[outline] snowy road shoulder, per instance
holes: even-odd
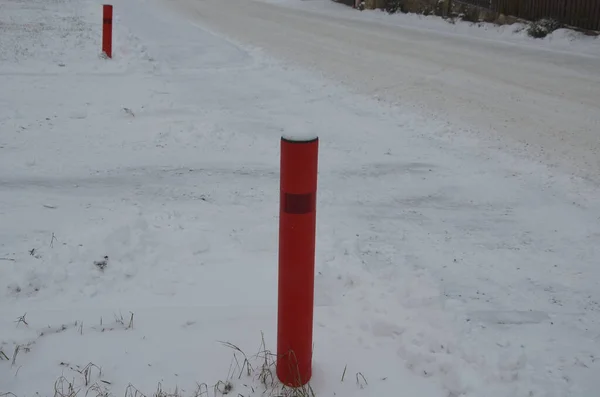
[[[531,38],[527,33],[527,24],[517,23],[510,25],[499,25],[485,22],[475,23],[459,20],[444,19],[434,15],[429,16],[403,13],[389,14],[382,10],[367,10],[359,11],[331,0],[313,0],[309,1],[281,0],[253,0],[287,7],[295,9],[325,14],[335,18],[342,18],[356,20],[365,20],[377,23],[408,29],[433,32],[446,35],[453,35],[468,40],[480,40],[498,44],[522,46],[534,51],[539,50],[553,51],[576,55],[583,55],[596,58],[600,57],[600,36],[589,35],[569,29],[558,29],[542,39]]]
[[[323,0],[304,2],[270,4],[257,1],[231,0],[227,2],[209,0],[199,3],[192,0],[175,0],[161,4],[181,13],[182,17],[246,44],[262,48],[267,53],[293,65],[312,70],[357,92],[385,103],[398,104],[425,118],[452,125],[445,137],[456,145],[471,145],[484,156],[488,153],[507,152],[528,161],[534,159],[548,167],[576,177],[599,182],[600,168],[598,139],[595,133],[599,124],[600,60],[599,56],[584,56],[571,52],[548,50],[539,45],[511,44],[501,40],[481,39],[478,35],[450,34],[442,30],[416,28],[373,19],[351,8]],[[396,16],[380,15],[393,22]]]

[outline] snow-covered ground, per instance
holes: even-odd
[[[258,0],[267,3],[281,5],[292,8],[317,12],[338,17],[342,15],[346,18],[357,20],[368,20],[392,26],[399,26],[426,31],[434,31],[446,35],[474,38],[481,40],[500,42],[533,48],[544,48],[556,51],[584,54],[596,57],[600,56],[600,37],[591,35],[564,28],[559,29],[542,39],[536,39],[529,36],[526,31],[528,26],[523,23],[518,23],[500,26],[496,24],[483,22],[477,23],[458,20],[447,20],[434,15],[427,16],[415,14],[406,14],[402,13],[390,14],[382,10],[366,10],[360,11],[331,0]]]
[[[476,140],[482,155],[498,150],[509,152],[526,160],[534,159],[549,167],[558,167],[576,177],[590,179],[600,183],[600,141],[597,132],[600,127],[600,56],[553,50],[543,45],[543,41],[529,41],[526,45],[498,39],[489,40],[477,35],[458,34],[400,23],[401,19],[381,14],[381,20],[339,4],[330,4],[329,0],[300,1],[295,3],[285,0],[268,3],[243,0],[202,0],[173,0],[165,3],[176,9],[192,23],[196,23],[244,43],[259,47],[294,65],[312,70],[359,93],[378,100],[396,104],[437,122],[453,125],[444,135],[458,145],[464,136]]]
[[[572,177],[570,167],[548,168],[543,161],[487,146],[489,137],[474,138],[455,123],[431,116],[407,102],[397,106],[366,96],[327,77],[327,61],[319,52],[336,37],[323,37],[312,61],[294,63],[290,53],[297,49],[298,58],[309,53],[291,24],[289,36],[275,24],[263,26],[265,35],[287,37],[290,52],[279,52],[266,37],[261,51],[257,27],[248,22],[247,40],[208,31],[202,16],[231,16],[229,3],[208,2],[184,16],[180,4],[150,0],[116,0],[114,60],[100,58],[101,2],[90,0],[13,0],[0,5],[0,351],[0,394],[10,392],[20,397],[69,395],[69,381],[80,395],[138,397],[136,389],[149,396],[158,389],[187,396],[219,396],[227,380],[233,384],[232,396],[263,396],[260,378],[261,357],[275,348],[279,139],[282,134],[313,133],[321,136],[313,387],[317,396],[564,396],[588,397],[596,394],[600,364],[600,207],[596,182]],[[595,78],[592,60],[567,59],[550,51],[544,56],[550,63],[575,67],[581,85]],[[582,130],[596,122],[598,91],[583,92],[580,107],[571,104],[574,115],[582,115]],[[248,377],[240,354],[219,342],[231,342],[246,353],[256,370]],[[547,83],[556,67],[541,70]],[[420,84],[431,95],[430,80]],[[319,25],[307,16],[305,27]]]

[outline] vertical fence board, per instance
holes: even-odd
[[[577,0],[575,8],[573,9],[574,13],[574,19],[577,25],[581,27],[584,27],[582,26],[585,22],[585,16],[583,12],[582,14],[582,9],[585,5],[585,0]]]
[[[585,7],[585,0],[577,0],[577,7],[575,8],[576,14],[575,18],[578,25],[582,28],[585,23],[585,15],[586,14],[582,13],[582,8]]]
[[[541,17],[542,15],[547,16],[549,16],[549,10],[548,3],[546,0],[542,0],[540,6],[542,6],[538,8],[536,15],[536,19],[542,18]]]
[[[590,0],[593,4],[590,12],[592,24],[591,22],[591,29],[598,30],[600,30],[600,0]]]
[[[555,6],[556,10],[556,14],[559,16],[561,20],[564,19],[565,16],[564,11],[565,7],[563,6],[567,3],[564,1],[559,1],[557,0]]]
[[[588,5],[587,9],[588,21],[588,29],[596,29],[597,21],[598,21],[597,16],[596,10],[598,3],[598,1],[592,0],[588,0],[589,5]]]
[[[455,1],[474,5],[489,9],[496,12],[529,20],[537,20],[543,18],[552,18],[568,25],[586,29],[600,30],[600,0],[457,0]],[[352,0],[335,0],[345,3]]]
[[[538,19],[544,16],[552,17],[551,16],[550,5],[548,1],[549,0],[545,0],[542,2],[543,6],[538,10],[537,16],[536,14],[536,19]]]
[[[571,12],[573,4],[571,1],[566,1],[565,4],[565,10],[564,23],[570,24],[572,23],[571,16]]]

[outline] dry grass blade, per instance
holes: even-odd
[[[230,381],[225,382],[221,381],[218,381],[216,385],[214,387],[214,393],[216,397],[217,393],[221,394],[222,395],[226,395],[230,393],[233,389],[233,385]]]
[[[84,376],[85,384],[86,387],[90,385],[91,381],[92,373],[92,371],[95,367],[98,371],[98,376],[100,377],[102,376],[102,372],[101,368],[94,364],[90,362],[82,369],[78,372],[80,373]]]
[[[238,379],[241,378],[243,371],[240,367],[239,360],[238,362],[237,356],[235,351],[233,355],[228,372],[227,379],[230,379],[237,369],[240,369]],[[234,368],[234,364],[235,362],[235,366]]]
[[[125,326],[125,322],[122,314],[120,313],[118,317],[116,314],[112,314],[114,315],[115,322],[122,325],[123,326]]]
[[[276,386],[277,382],[276,375],[275,377],[273,371],[276,365],[276,356],[265,348],[264,337],[261,346],[261,351],[256,355],[262,362],[261,369],[259,375],[259,379],[260,383],[265,387],[265,391]]]
[[[200,397],[204,396],[208,397],[209,396],[208,389],[208,385],[205,383],[197,383],[197,387],[194,393],[193,397]]]
[[[183,397],[179,388],[176,385],[174,392],[168,392],[163,390],[161,385],[163,384],[159,383],[156,391],[153,395],[152,397]]]
[[[88,397],[109,397],[110,395],[110,391],[106,388],[102,386],[97,383],[96,383],[87,389],[85,396]]]
[[[240,379],[245,369],[247,376],[251,376],[254,371],[254,369],[251,364],[250,361],[244,351],[243,351],[237,346],[229,342],[218,341],[224,346],[234,350],[234,357],[233,359],[236,363],[236,367],[239,371],[238,379]],[[245,358],[241,366],[240,366],[235,352],[239,353]],[[231,365],[230,368],[230,375],[232,375],[231,372]]]
[[[14,366],[16,362],[16,359],[21,347],[20,345],[17,345],[13,354],[12,364],[10,365]]]
[[[125,392],[125,397],[146,397],[146,395],[140,391],[135,387],[131,384],[129,384],[126,389]]]
[[[54,233],[52,233],[51,239],[50,248],[53,248],[54,244],[54,240],[55,241],[59,242],[58,241]]]
[[[290,361],[290,365],[293,365],[293,366],[290,372],[295,373],[296,379],[296,384],[301,386],[293,389],[292,397],[315,397],[315,394],[310,383],[304,383],[301,377],[298,361],[294,351],[289,352],[293,357],[293,364]]]
[[[23,314],[25,315],[19,317],[15,322],[17,324],[16,327],[17,327],[22,323],[26,326],[28,326],[29,325],[26,320],[26,315],[27,313]]]
[[[64,376],[60,376],[55,383],[54,388],[54,397],[76,397],[80,390],[78,389],[76,390],[72,382],[69,382]]]
[[[365,385],[368,385],[368,383],[364,375],[360,372],[359,371],[356,375],[356,382],[358,386],[362,389],[363,389]],[[362,383],[361,381],[362,378]]]
[[[127,327],[127,329],[133,329],[134,319],[134,313],[132,312],[129,313],[131,314],[129,323]]]
[[[16,345],[15,348],[12,359],[12,361],[11,365],[13,366],[16,364],[16,360],[19,353],[19,352],[23,351],[27,353],[31,351],[31,346],[36,343],[34,342],[36,341],[30,341],[29,343],[21,345]],[[0,351],[0,360],[4,359],[8,360],[8,358],[4,352]]]
[[[238,352],[245,356],[245,353],[237,346],[229,342],[226,342],[220,341],[218,342],[225,346]]]
[[[296,358],[294,352],[290,352],[287,361],[290,365],[295,364],[289,371],[297,381],[292,383],[299,387],[289,387],[281,383],[276,374],[276,368],[278,364],[278,357],[267,349],[264,336],[262,334],[260,351],[249,359],[241,348],[229,342],[219,342],[225,346],[233,350],[233,359],[229,369],[228,378],[209,387],[207,383],[196,383],[197,387],[194,391],[187,392],[176,387],[174,391],[164,390],[160,382],[155,392],[151,394],[145,394],[130,383],[126,388],[123,397],[219,397],[233,395],[240,397],[248,397],[260,393],[256,384],[258,380],[265,388],[263,395],[270,397],[315,397],[314,391],[309,383],[302,385]],[[60,362],[60,366],[68,368],[78,374],[71,382],[62,375],[54,383],[54,397],[115,397],[110,389],[112,383],[102,379],[102,368],[91,362],[84,366],[72,366],[66,362]],[[247,384],[230,380],[230,375],[236,375],[239,379],[244,373],[252,380]],[[16,345],[13,364],[19,352],[28,351],[30,345]],[[360,373],[356,374],[357,383],[367,384],[366,378]],[[9,357],[0,350],[0,359],[9,361]],[[11,393],[0,393],[0,397],[17,397]],[[61,332],[68,327],[61,327],[47,332]],[[116,321],[126,324],[122,317],[115,316]],[[133,312],[128,325],[133,326]],[[260,371],[255,372],[252,366],[260,367]],[[342,375],[342,382],[347,371],[347,365]],[[244,361],[238,358],[238,353],[244,357]],[[81,322],[75,322],[75,327],[80,326]]]
[[[76,326],[76,322],[72,324],[62,324],[61,326],[57,327],[52,327],[48,326],[45,330],[39,333],[39,337],[46,336],[44,335],[57,334],[63,332],[67,330],[71,327]]]

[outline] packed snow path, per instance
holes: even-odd
[[[198,381],[212,385],[229,376],[235,383],[234,395],[257,396],[263,392],[256,380],[235,377],[230,352],[216,341],[231,341],[251,355],[257,352],[263,330],[268,349],[275,345],[279,138],[282,134],[313,133],[321,137],[319,188],[314,374],[313,385],[318,396],[533,397],[589,397],[599,390],[600,352],[600,207],[596,182],[572,177],[590,172],[581,166],[592,153],[592,145],[585,145],[586,129],[598,121],[595,59],[531,49],[343,19],[353,11],[340,7],[340,17],[246,1],[116,0],[114,60],[98,58],[101,2],[81,0],[16,0],[2,4],[0,45],[0,350],[10,356],[22,345],[14,362],[0,358],[0,394],[11,391],[21,397],[54,394],[54,381],[63,374],[85,392],[92,383],[120,396],[130,382],[150,396],[158,383],[191,397]],[[569,121],[578,126],[564,153],[539,157],[539,144],[550,145],[560,124]],[[89,363],[102,367],[102,376],[93,370],[89,384],[78,371]],[[513,151],[520,136],[530,142],[531,151]],[[364,95],[376,90],[390,94],[376,100]],[[526,78],[507,69],[536,71]],[[494,131],[504,114],[506,129]],[[514,102],[510,93],[531,101]],[[378,34],[381,46],[367,40]],[[574,100],[577,86],[583,95]]]
[[[242,0],[172,0],[165,3],[183,10],[189,18],[250,44],[260,47],[299,64],[310,67],[358,89],[363,93],[395,102],[404,107],[413,106],[429,118],[452,122],[480,139],[488,140],[488,146],[508,148],[549,165],[562,165],[576,175],[600,181],[600,45],[594,55],[577,55],[575,42],[573,52],[550,51],[534,44],[526,46],[410,26],[392,25],[393,18],[374,20],[348,7],[325,0],[302,1],[290,0],[272,0],[265,2]]]

